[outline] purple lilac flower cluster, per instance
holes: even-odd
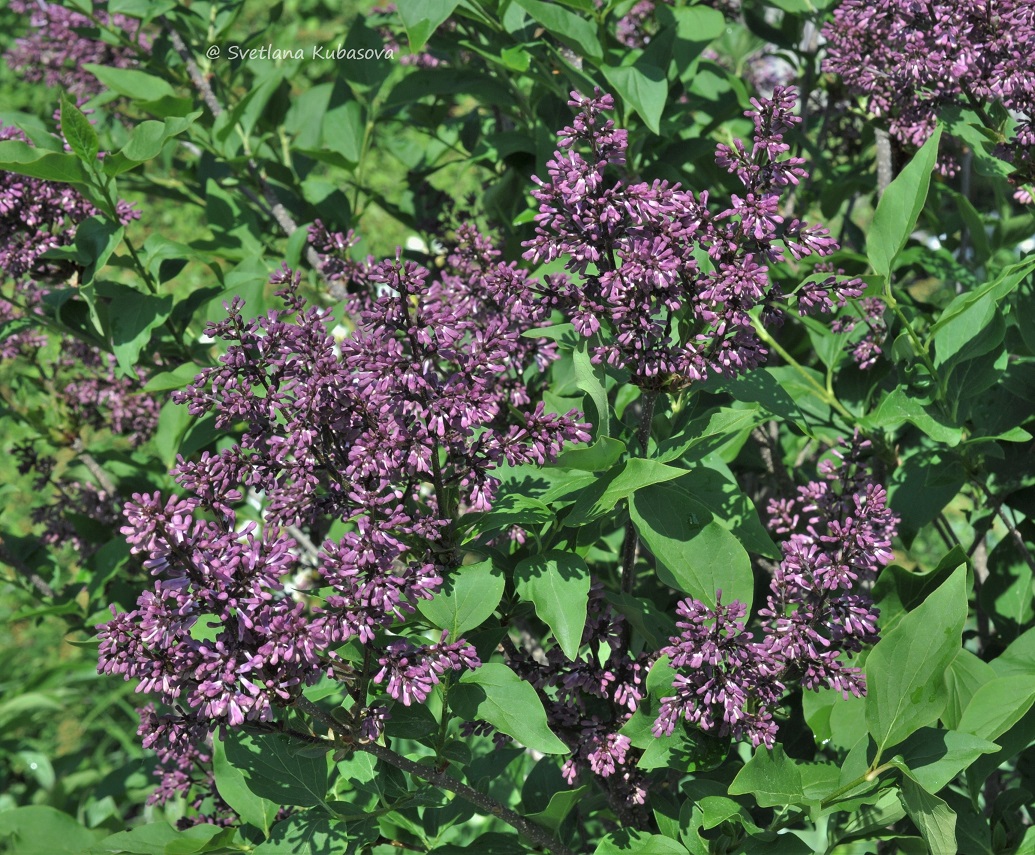
[[[1031,182],[1035,168],[1035,52],[1035,7],[1027,0],[999,0],[964,4],[939,0],[844,0],[823,32],[828,42],[824,69],[842,76],[855,94],[866,97],[869,112],[887,121],[890,135],[910,147],[920,146],[933,132],[939,111],[948,105],[968,106],[984,116],[990,103],[1000,102],[1018,122],[1002,152]]]
[[[774,574],[756,635],[746,629],[747,611],[741,602],[721,603],[721,591],[713,608],[689,598],[678,605],[679,633],[661,651],[677,670],[672,695],[663,699],[653,731],[656,736],[670,735],[680,717],[714,735],[749,739],[753,745],[773,746],[777,729],[772,715],[791,680],[812,691],[827,687],[858,697],[866,692],[863,673],[842,660],[878,640],[877,611],[866,592],[879,570],[893,558],[890,546],[898,520],[887,506],[887,492],[872,479],[861,460],[869,445],[857,440],[819,468],[823,478],[798,489],[797,497],[770,502],[769,513],[772,530],[789,537],[782,545],[783,559]]]
[[[69,185],[19,175],[0,170],[0,268],[8,278],[15,279],[48,277],[56,268],[39,259],[46,251],[73,243],[75,225],[98,212],[93,206]],[[28,142],[25,136],[17,127],[0,125],[0,141],[14,140]]]
[[[865,331],[861,337],[848,347],[853,360],[862,370],[867,370],[875,365],[882,354],[882,347],[888,331],[884,316],[886,305],[880,298],[864,298],[857,301],[858,315],[843,314],[831,322],[831,330],[836,334],[849,334],[861,326],[865,326]]]
[[[732,195],[729,206],[715,214],[709,209],[707,192],[698,196],[664,180],[631,184],[607,178],[607,166],[625,164],[628,135],[601,114],[613,108],[613,98],[599,93],[591,99],[572,92],[571,106],[581,109],[572,126],[561,130],[558,151],[548,164],[549,182],[538,179],[534,196],[540,203],[535,238],[527,242],[526,258],[540,264],[565,256],[573,277],[550,280],[581,336],[593,337],[602,326],[610,332],[609,342],[593,346],[594,360],[629,369],[635,384],[658,389],[681,387],[714,374],[732,376],[763,363],[767,354],[751,323],[750,309],[761,304],[763,322],[778,319],[786,297],[770,279],[766,265],[784,261],[786,251],[795,259],[829,255],[839,247],[825,227],[782,217],[779,206],[781,193],[807,176],[802,158],[782,156],[790,149],[782,136],[801,119],[793,114],[795,90],[777,87],[771,99],[753,101],[754,140],[750,150],[740,141],[716,148],[716,163],[741,180],[744,195]],[[801,314],[829,311],[862,292],[858,281],[840,282],[833,276],[800,288],[796,300]]]
[[[177,399],[197,415],[213,413],[220,428],[244,424],[243,436],[229,449],[191,461],[181,459],[174,473],[190,498],[138,495],[127,505],[124,535],[158,580],[129,613],[117,613],[100,628],[100,670],[138,682],[138,688],[181,710],[183,727],[265,722],[323,673],[336,674],[352,692],[357,671],[332,650],[356,638],[368,653],[363,675],[401,704],[421,703],[445,672],[479,666],[474,649],[461,638],[432,642],[383,632],[414,612],[416,601],[430,598],[462,557],[453,533],[460,511],[488,509],[497,483],[490,472],[504,461],[513,464],[552,459],[566,442],[589,439],[574,410],[566,416],[546,415],[541,404],[529,410],[522,372],[539,358],[520,335],[528,318],[538,317],[523,271],[496,261],[497,252],[474,232],[465,232],[447,271],[432,281],[429,271],[403,260],[328,265],[354,287],[348,307],[355,329],[336,338],[329,312],[310,306],[298,295],[300,277],[285,269],[273,277],[287,308],[246,321],[239,299],[228,306],[228,319],[209,328],[208,334],[229,343],[218,367],[207,369]],[[318,601],[293,595],[283,580],[305,571],[297,538],[321,537],[330,525],[345,523],[346,532],[307,553],[324,594]],[[383,704],[368,705],[364,689],[353,710],[356,729],[375,739],[387,714]],[[264,496],[264,524],[239,523],[234,507],[248,492]],[[353,239],[317,228],[314,238],[319,247],[346,249]]]
[[[570,661],[557,645],[546,652],[541,662],[530,656],[511,657],[509,665],[537,689],[544,701],[551,730],[567,743],[571,752],[561,771],[572,786],[580,775],[589,772],[601,778],[616,809],[629,810],[645,804],[647,793],[645,775],[635,767],[639,752],[633,751],[629,737],[620,733],[621,728],[632,717],[645,693],[644,683],[651,659],[645,652],[635,655],[628,650],[629,630],[626,621],[605,599],[603,586],[598,583],[591,587],[587,620],[582,639],[582,655]]]
[[[83,67],[89,63],[118,68],[131,68],[138,64],[139,51],[147,48],[150,44],[140,31],[140,21],[118,14],[112,16],[100,9],[95,14],[96,21],[119,33],[124,43],[115,45],[86,34],[95,30],[95,22],[80,12],[43,0],[10,0],[10,9],[19,14],[29,16],[30,32],[17,40],[4,56],[8,65],[30,83],[43,83],[47,86],[61,88],[75,97],[89,97],[103,91],[103,85]]]

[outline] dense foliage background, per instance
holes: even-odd
[[[1035,8],[1024,0],[980,2],[399,0],[398,9],[367,4],[11,0],[0,13],[0,585],[0,852],[23,853],[645,853],[1035,853],[1035,779],[1035,216]]]

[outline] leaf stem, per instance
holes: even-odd
[[[839,401],[835,395],[820,383],[784,348],[774,339],[757,318],[752,317],[752,323],[755,330],[761,340],[775,351],[789,365],[796,370],[822,401],[834,409],[852,425],[856,423],[856,417]]]

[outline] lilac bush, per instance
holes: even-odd
[[[1033,306],[1030,214],[1009,200],[1028,170],[1027,13],[1017,2],[950,8],[944,4],[485,3],[397,3],[346,24],[292,6],[258,19],[248,4],[13,4],[0,40],[14,94],[0,133],[0,400],[6,504],[0,529],[6,676],[0,841],[35,853],[288,851],[684,853],[867,849],[1018,853],[1030,848],[1031,659]],[[292,44],[305,57],[260,55]]]

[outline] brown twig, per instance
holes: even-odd
[[[164,20],[158,19],[164,26],[174,48],[184,63],[190,78],[214,118],[226,111],[215,93],[208,79],[202,72],[179,33]],[[246,162],[274,221],[289,238],[299,227],[283,204],[258,163],[250,157]],[[345,290],[341,284],[328,280],[323,272],[320,256],[311,246],[307,246],[305,252],[307,262],[324,280],[333,296],[340,299],[346,294]]]
[[[877,188],[878,198],[882,197],[892,180],[892,154],[889,133],[883,129],[877,127],[874,132],[876,144]]]
[[[295,707],[313,718],[355,749],[369,753],[388,764],[456,795],[490,815],[494,816],[510,825],[541,849],[554,855],[576,855],[557,840],[546,830],[505,806],[490,796],[455,779],[433,767],[413,761],[375,742],[357,741],[349,727],[326,714],[302,695],[295,702]]]
[[[48,598],[53,598],[55,593],[53,589],[34,571],[12,553],[0,539],[0,561],[15,569],[19,574],[28,580],[39,593]]]

